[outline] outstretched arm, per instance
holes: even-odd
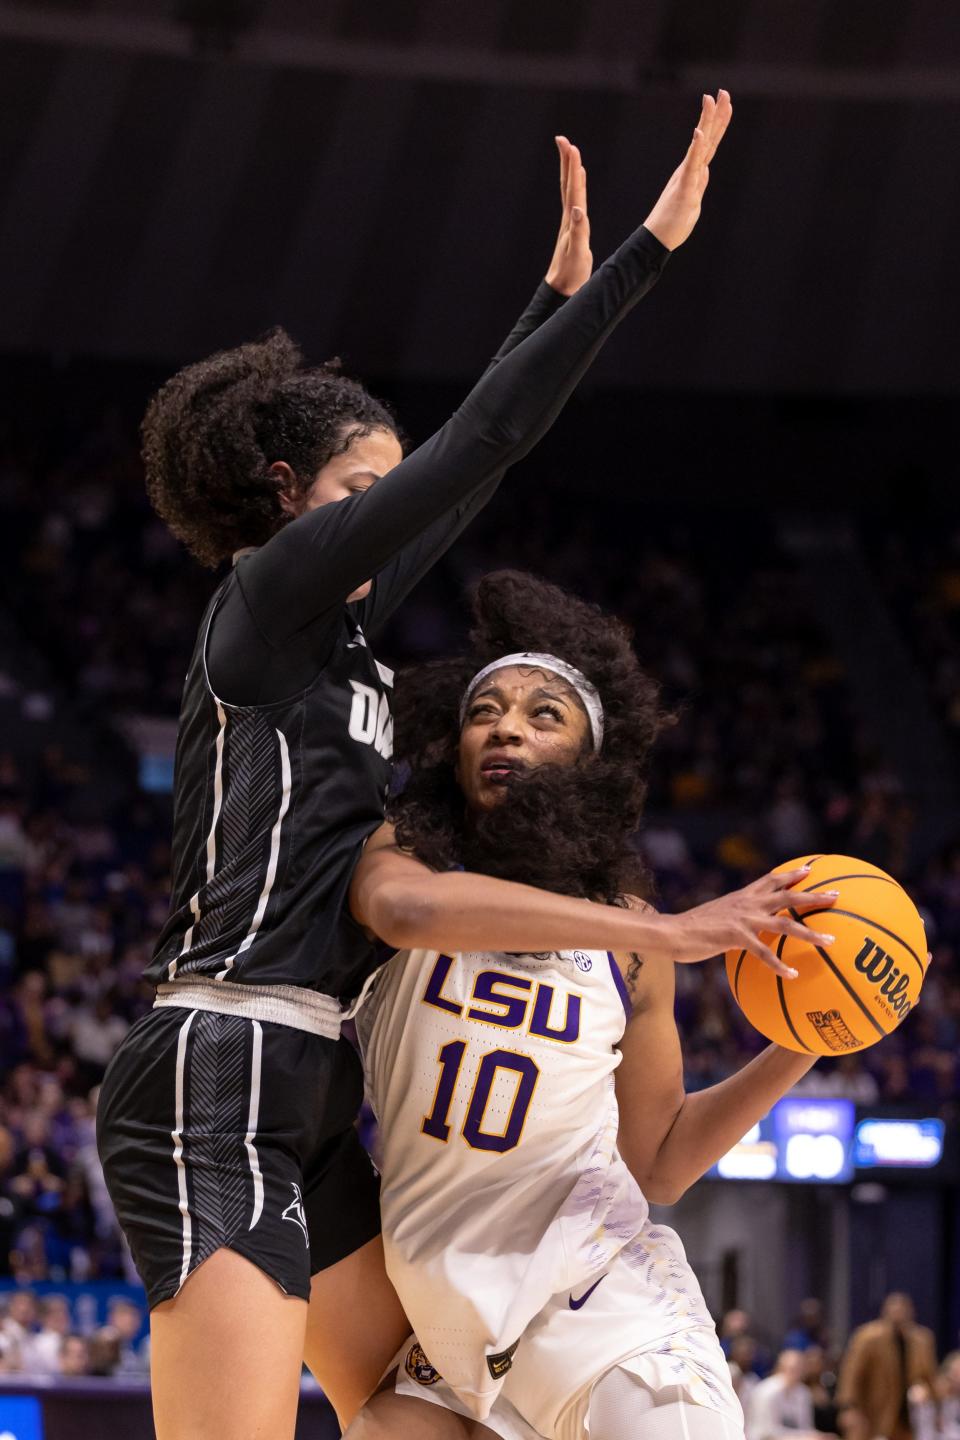
[[[580,948],[642,953],[667,964],[699,962],[732,947],[749,949],[781,974],[794,975],[759,938],[760,932],[789,933],[810,940],[813,932],[782,912],[786,903],[816,909],[833,904],[835,895],[806,893],[801,897],[789,889],[808,873],[807,869],[768,876],[743,889],[678,915],[662,915],[646,906],[640,910],[595,903],[480,874],[460,871],[437,873],[397,847],[391,825],[384,825],[369,841],[354,872],[350,895],[352,916],[372,934],[397,948],[456,950],[540,951]]]
[[[687,1095],[684,1090],[681,1046],[674,1016],[674,967],[655,956],[624,957],[620,965],[635,999],[635,1010],[620,1046],[623,1058],[615,1077],[620,1114],[619,1151],[647,1197],[652,1203],[672,1204],[728,1151],[811,1069],[817,1058],[770,1045],[740,1071],[710,1088]]]
[[[587,201],[586,172],[578,149],[564,136],[555,137],[560,159],[561,220],[555,248],[545,277],[489,365],[488,372],[555,313],[589,279],[593,269]],[[494,495],[505,473],[505,466],[486,478],[471,495],[460,501],[390,559],[377,576],[370,596],[360,604],[360,616],[366,634],[372,637],[424,575]]]
[[[729,103],[719,105],[707,104],[687,154],[648,219],[563,307],[491,369],[442,429],[387,476],[361,494],[314,510],[285,527],[257,552],[239,561],[237,576],[242,597],[264,641],[277,647],[326,615],[436,519],[529,451],[550,425],[609,335],[655,282],[671,249],[684,242],[696,222],[712,154],[720,137]]]

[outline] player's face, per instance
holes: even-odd
[[[471,810],[488,810],[503,802],[525,771],[544,765],[573,765],[591,746],[588,718],[575,691],[552,672],[521,667],[507,667],[488,677],[471,695],[460,737],[456,777]]]
[[[368,434],[355,435],[344,452],[334,456],[318,471],[305,495],[285,496],[282,503],[289,512],[297,516],[363,492],[399,464],[402,458],[402,450],[399,440],[390,430],[377,429]],[[348,596],[348,601],[360,600],[369,594],[372,581],[367,581]]]

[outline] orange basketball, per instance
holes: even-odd
[[[796,892],[838,890],[835,906],[795,915],[811,929],[835,935],[837,943],[822,949],[796,938],[763,934],[761,939],[800,974],[795,980],[780,977],[759,959],[743,950],[726,954],[727,975],[736,1001],[754,1028],[788,1050],[821,1055],[837,1055],[867,1048],[895,1029],[918,1000],[927,966],[927,944],[921,915],[902,887],[880,868],[844,855],[805,856],[777,867],[778,872],[811,865],[810,875],[795,888]]]

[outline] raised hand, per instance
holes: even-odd
[[[669,956],[677,963],[694,963],[732,949],[749,951],[782,976],[795,979],[797,972],[777,957],[773,949],[758,937],[789,935],[812,945],[827,947],[833,943],[834,936],[813,930],[791,915],[832,906],[837,900],[839,891],[799,892],[793,888],[809,875],[809,866],[790,871],[769,873],[746,887],[677,915],[660,917],[669,921]]]
[[[560,156],[561,221],[557,242],[546,276],[546,282],[559,293],[568,296],[574,294],[590,277],[594,265],[590,245],[590,229],[587,207],[586,170],[582,163],[579,149],[563,136],[556,136],[555,140]]]
[[[669,250],[674,250],[688,238],[699,219],[703,196],[709,180],[709,166],[732,118],[732,104],[728,91],[720,89],[716,99],[704,94],[699,121],[684,159],[671,177],[645,222],[646,228]]]

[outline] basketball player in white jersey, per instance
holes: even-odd
[[[686,1097],[673,1008],[675,954],[664,928],[736,919],[742,943],[762,952],[757,930],[796,933],[798,922],[775,915],[804,871],[764,880],[680,918],[659,916],[634,897],[645,877],[629,839],[641,819],[646,756],[660,721],[656,686],[640,669],[625,626],[544,582],[506,571],[480,583],[468,657],[416,670],[398,690],[399,753],[411,770],[386,828],[371,841],[354,877],[351,906],[358,922],[401,950],[380,972],[359,1018],[369,1092],[381,1126],[381,1208],[387,1267],[414,1332],[391,1375],[348,1432],[351,1440],[498,1435],[507,1440],[741,1440],[742,1417],[703,1297],[676,1234],[648,1219],[648,1202],[672,1202],[739,1139],[814,1061],[772,1045],[740,1073],[708,1090]],[[617,955],[609,928],[595,949],[568,948],[562,908],[592,899],[623,904],[624,934],[646,932]],[[833,903],[829,892],[802,900],[803,908]]]

